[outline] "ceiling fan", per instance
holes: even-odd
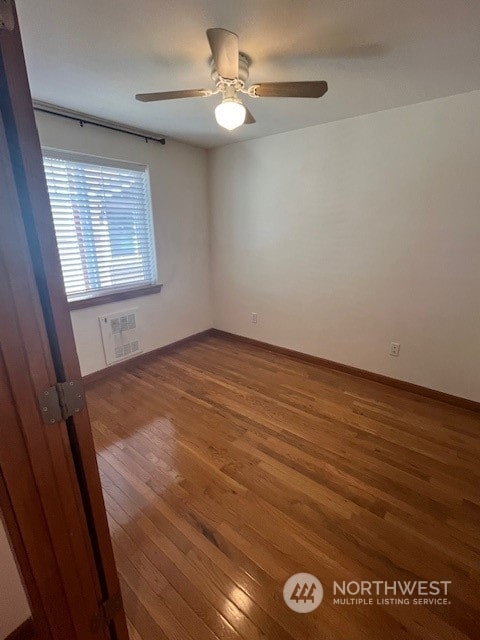
[[[148,102],[197,97],[207,97],[218,94],[222,94],[222,101],[215,107],[215,117],[218,124],[228,130],[232,130],[244,124],[252,124],[256,122],[252,114],[243,104],[239,94],[245,94],[254,98],[272,97],[279,98],[283,97],[294,98],[320,98],[327,92],[328,88],[326,81],[276,82],[269,82],[250,85],[247,89],[246,84],[249,74],[250,58],[245,54],[239,51],[238,38],[237,34],[222,28],[213,28],[206,31],[212,54],[210,62],[212,78],[216,86],[215,90],[199,89],[137,94],[136,99],[143,102]]]

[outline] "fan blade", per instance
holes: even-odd
[[[244,124],[251,124],[256,123],[256,121],[253,115],[247,107],[246,110],[246,115],[245,119]]]
[[[254,96],[261,97],[281,97],[304,98],[318,98],[323,96],[328,90],[328,84],[324,81],[306,81],[302,82],[268,82],[252,86]]]
[[[238,36],[234,33],[221,28],[207,29],[207,35],[216,69],[219,75],[227,79],[234,79],[238,77],[239,71],[239,53]]]
[[[206,97],[212,94],[209,90],[201,89],[193,89],[189,90],[185,90],[164,92],[138,94],[135,96],[137,100],[144,102],[159,101],[175,99],[199,97]]]

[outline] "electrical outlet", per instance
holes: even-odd
[[[400,348],[400,344],[395,342],[391,342],[390,349],[390,355],[393,356],[398,357],[399,355]]]
[[[251,316],[251,320],[252,324],[257,324],[257,314],[256,312],[252,312]]]

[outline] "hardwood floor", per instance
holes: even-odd
[[[104,492],[132,640],[256,640],[319,639],[339,640],[480,639],[480,415],[220,337],[210,337],[178,348],[164,356],[91,384],[88,395]],[[334,605],[332,587],[334,581],[449,580],[448,605]],[[301,614],[289,610],[282,599],[283,584],[290,575],[303,571],[316,575],[323,584],[324,600],[313,613]]]

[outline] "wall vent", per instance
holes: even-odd
[[[98,317],[101,331],[106,363],[110,364],[141,353],[137,323],[137,308]]]

